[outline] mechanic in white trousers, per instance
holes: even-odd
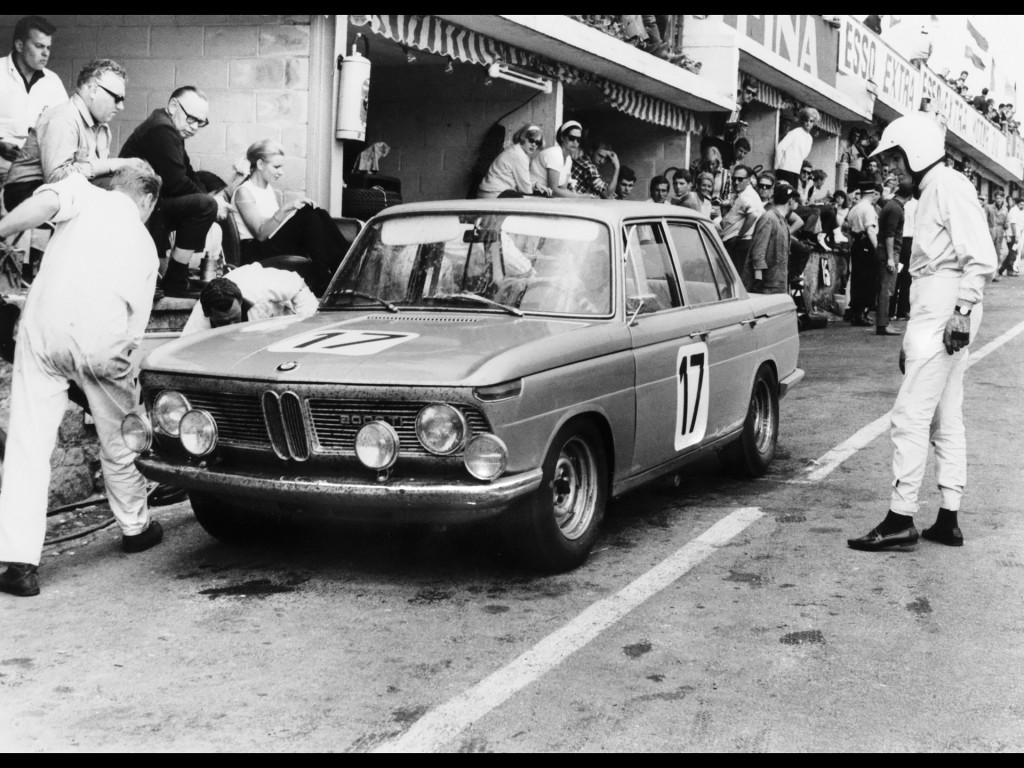
[[[25,597],[40,593],[37,570],[45,537],[51,454],[67,403],[68,381],[76,381],[87,397],[100,442],[100,458],[110,506],[123,532],[122,547],[127,552],[143,551],[159,543],[163,535],[158,522],[151,521],[146,502],[146,482],[133,463],[136,455],[126,446],[120,432],[122,417],[138,407],[136,364],[132,357],[142,339],[151,310],[159,260],[145,224],[159,196],[160,177],[142,160],[115,173],[108,192],[93,186],[79,173],[41,188],[0,222],[0,238],[51,221],[57,226],[22,312],[15,351],[9,427],[3,482],[0,492],[0,563],[9,563],[0,580],[0,591]]]
[[[945,152],[943,130],[930,115],[918,113],[897,118],[885,130],[875,151],[894,170],[901,184],[912,184],[918,200],[909,270],[912,278],[910,293],[911,311],[899,362],[905,376],[892,412],[893,470],[894,477],[889,511],[884,521],[863,537],[847,540],[851,548],[872,551],[913,544],[920,538],[914,525],[930,442],[934,447],[941,504],[935,524],[920,534],[926,539],[954,547],[964,544],[957,517],[966,480],[966,443],[962,409],[964,376],[969,360],[968,346],[980,327],[984,284],[996,272],[997,256],[976,191],[966,177],[943,164]]]

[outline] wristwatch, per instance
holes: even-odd
[[[961,305],[956,305],[955,312],[960,315],[968,318],[971,314],[972,308]]]

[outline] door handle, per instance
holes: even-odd
[[[752,318],[748,319],[745,319],[738,322],[742,326],[748,325],[753,329],[757,324],[757,319]]]
[[[701,341],[706,341],[708,337],[708,331],[700,331],[688,334],[689,338],[693,339],[697,339]]]

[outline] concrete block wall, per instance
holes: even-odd
[[[125,66],[129,78],[125,108],[111,123],[115,153],[134,128],[155,109],[165,106],[171,92],[181,85],[196,85],[210,98],[210,124],[186,143],[194,168],[210,170],[230,182],[233,164],[253,141],[269,137],[282,141],[286,154],[285,174],[280,186],[305,192],[310,32],[309,15],[45,15],[57,27],[49,67],[60,76],[70,95],[81,67],[92,58],[113,58]],[[6,51],[19,15],[1,14],[0,19],[0,50]]]
[[[443,66],[421,65],[374,65],[372,72],[368,109],[367,144],[383,141],[391,148],[389,154],[380,161],[379,172],[401,178],[403,202],[465,198],[479,149],[489,127],[499,119],[509,128],[507,138],[524,122],[531,121],[544,127],[547,141],[553,141],[555,118],[552,96],[499,79],[485,86],[486,70],[478,66],[456,63],[451,74],[445,74]],[[349,169],[355,162],[359,151],[353,151],[351,160],[345,159]]]

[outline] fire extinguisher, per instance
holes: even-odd
[[[338,56],[337,63],[339,72],[338,81],[338,95],[336,121],[336,138],[364,141],[366,134],[368,101],[370,82],[371,63],[368,57],[369,42],[363,34],[356,33],[350,56]],[[363,39],[367,56],[361,55],[357,49],[359,38]]]

